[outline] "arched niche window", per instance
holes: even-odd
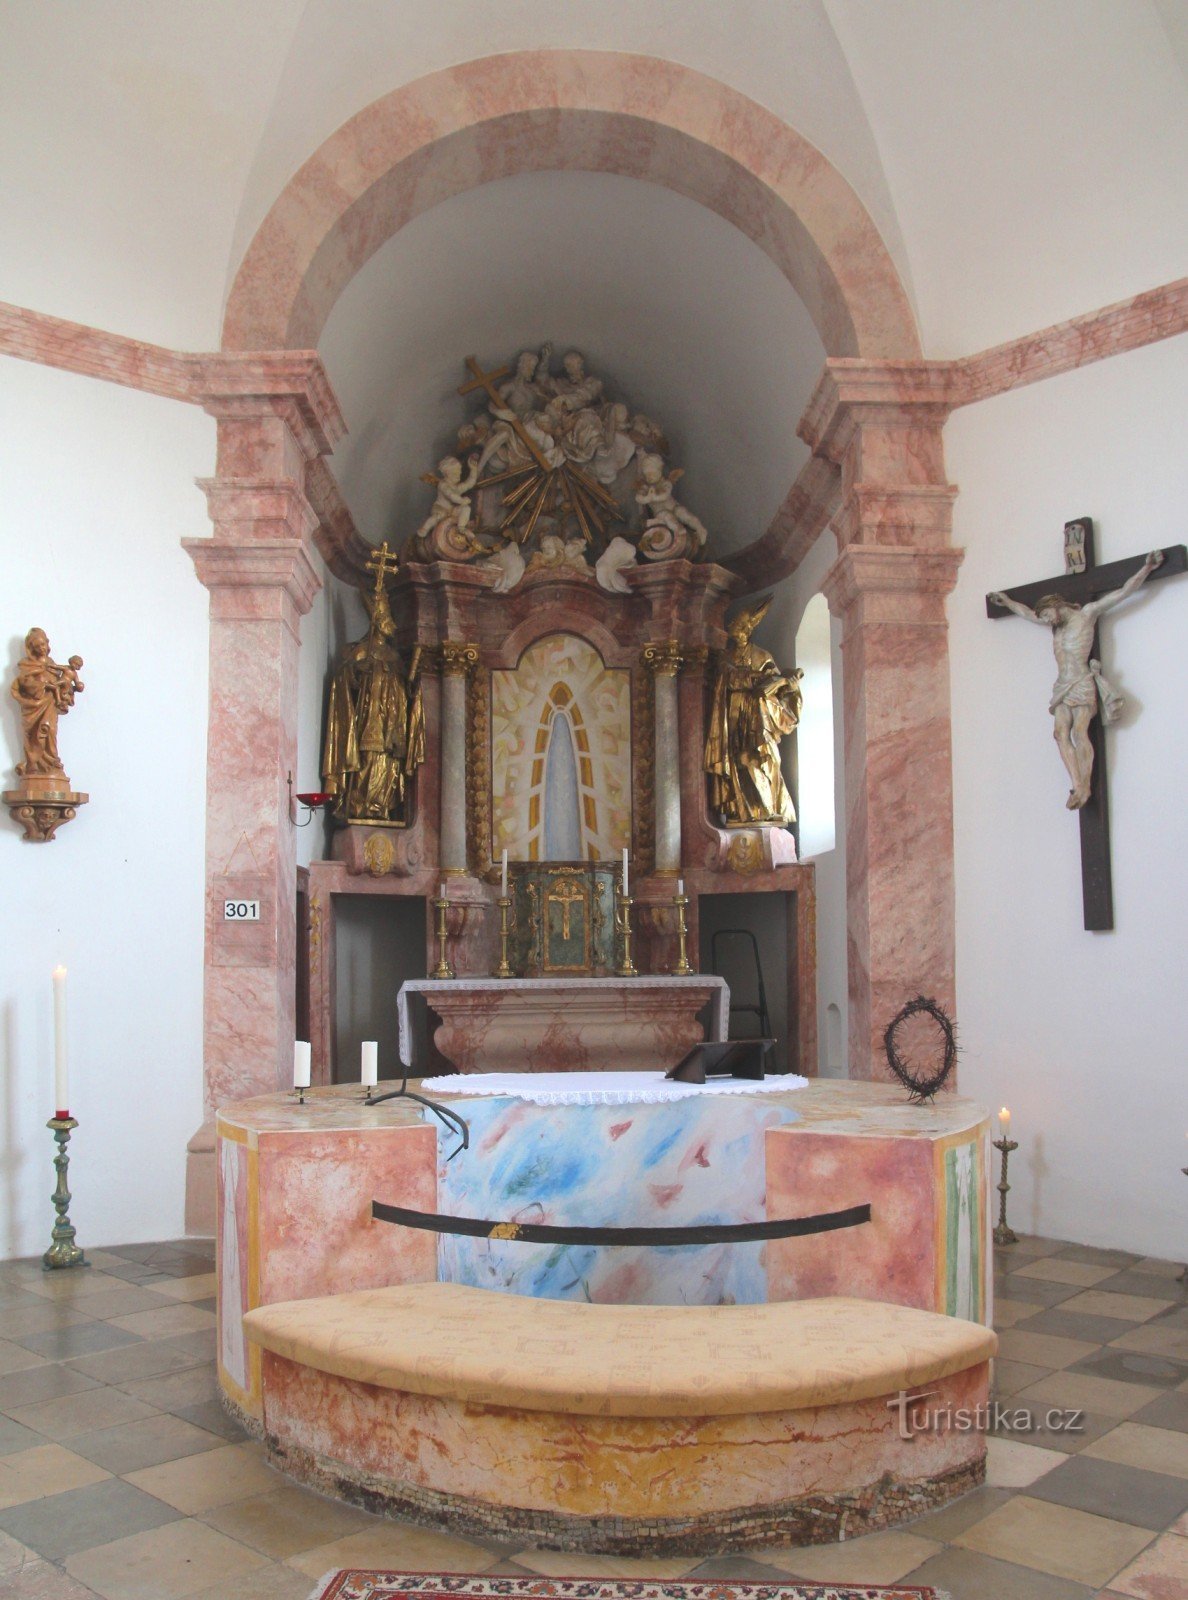
[[[836,847],[835,762],[831,620],[825,596],[817,594],[807,604],[796,635],[795,656],[797,666],[803,668],[803,707],[797,734],[799,852],[801,859],[810,859]]]

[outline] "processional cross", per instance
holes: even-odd
[[[372,557],[364,562],[365,570],[375,573],[375,591],[377,595],[383,586],[388,575],[397,571],[399,562],[397,554],[389,550],[386,539],[378,549],[373,549]]]
[[[1109,838],[1109,814],[1103,726],[1116,718],[1122,701],[1105,679],[1098,657],[1097,617],[1132,593],[1144,582],[1188,570],[1188,550],[1180,545],[1096,567],[1092,518],[1077,518],[1064,526],[1066,571],[1063,575],[992,593],[986,597],[987,616],[994,620],[1014,613],[1052,628],[1059,673],[1049,708],[1056,720],[1055,735],[1074,786],[1066,804],[1079,812],[1084,920],[1086,930],[1105,931],[1114,927]]]
[[[505,494],[503,505],[504,516],[499,531],[511,530],[518,543],[526,543],[551,499],[553,510],[569,508],[587,545],[595,532],[602,536],[608,519],[624,520],[622,511],[612,495],[568,458],[554,468],[519,417],[512,416],[508,423],[532,458],[532,463],[492,475],[476,484],[477,489],[518,478],[525,480]],[[457,390],[462,397],[481,389],[496,407],[504,408],[504,400],[495,385],[512,371],[507,365],[485,373],[472,355],[465,363],[473,378]]]

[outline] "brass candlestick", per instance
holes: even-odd
[[[673,902],[677,915],[678,960],[673,969],[674,975],[692,975],[695,970],[688,960],[687,945],[687,908],[689,901],[688,896],[679,893]]]
[[[447,958],[447,942],[448,938],[447,917],[449,902],[446,897],[440,896],[433,900],[437,915],[436,937],[438,941],[439,951],[438,962],[431,975],[434,979],[453,979],[456,975]]]
[[[299,1105],[304,1106],[306,1103],[306,1088],[303,1086],[295,1086],[293,1090],[293,1096]]]
[[[67,1214],[71,1196],[67,1183],[68,1156],[67,1147],[72,1130],[78,1126],[77,1120],[69,1115],[50,1119],[46,1125],[52,1132],[59,1150],[54,1159],[57,1179],[52,1201],[57,1215],[52,1231],[52,1244],[43,1257],[43,1270],[54,1270],[88,1265],[82,1249],[75,1244],[76,1231]]]
[[[993,1231],[993,1239],[996,1245],[1009,1245],[1017,1242],[1017,1236],[1007,1223],[1006,1216],[1006,1196],[1010,1186],[1007,1178],[1009,1153],[1018,1148],[1018,1142],[1007,1138],[992,1141],[994,1147],[1002,1152],[1001,1177],[997,1186],[1000,1198],[999,1220]]]
[[[634,902],[620,887],[616,895],[615,914],[615,927],[621,943],[622,959],[620,964],[616,969],[616,975],[623,977],[637,976],[638,972],[633,963],[631,949],[632,930],[631,925],[631,908]]]
[[[509,978],[514,975],[508,959],[511,924],[511,910],[513,903],[510,896],[502,895],[497,902],[500,912],[500,960],[494,975],[501,978]]]

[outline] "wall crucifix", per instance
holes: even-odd
[[[1093,522],[1087,517],[1064,524],[1066,573],[986,596],[987,615],[993,620],[1012,613],[1051,628],[1058,673],[1048,708],[1055,719],[1054,734],[1072,784],[1066,806],[1079,812],[1085,929],[1106,931],[1114,927],[1110,858],[1108,798],[1103,729],[1118,718],[1124,700],[1102,673],[1096,625],[1100,616],[1132,595],[1146,581],[1188,570],[1188,552],[1183,544],[1100,566],[1095,565]]]

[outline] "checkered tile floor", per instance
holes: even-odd
[[[303,1600],[322,1573],[346,1565],[439,1570],[710,1577],[933,1584],[962,1600],[1085,1600],[1094,1595],[1173,1600],[1188,1595],[1188,1294],[1177,1264],[1027,1237],[998,1255],[996,1319],[1002,1338],[995,1385],[1015,1427],[990,1438],[988,1486],[909,1526],[837,1546],[776,1550],[712,1559],[634,1561],[485,1545],[370,1516],[291,1485],[271,1469],[218,1404],[213,1364],[214,1280],[211,1244],[194,1240],[90,1252],[91,1270],[45,1275],[37,1262],[0,1263],[0,1600],[180,1600]],[[1081,1430],[1055,1433],[1044,1426],[1049,1410],[1082,1410]]]

